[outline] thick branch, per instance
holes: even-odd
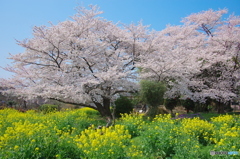
[[[122,90],[118,90],[116,91],[111,95],[114,95],[120,93],[136,93],[136,91],[130,91]]]
[[[87,104],[81,103],[69,102],[59,99],[54,98],[50,98],[48,99],[54,100],[67,104],[72,104],[73,105],[87,107],[92,108],[96,110],[97,110],[97,108],[93,106]]]

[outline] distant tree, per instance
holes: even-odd
[[[166,90],[166,88],[164,84],[163,83],[150,81],[142,80],[140,83],[140,92],[142,100],[150,106],[155,107],[156,107],[163,104],[164,103],[164,99],[163,97]]]
[[[235,99],[239,98],[238,89],[240,82],[240,17],[232,15],[227,19],[223,19],[223,15],[227,13],[226,9],[217,11],[209,10],[193,14],[183,19],[183,25],[177,26],[167,26],[167,28],[159,32],[155,33],[155,37],[153,38],[151,48],[154,51],[141,55],[140,63],[136,66],[142,67],[141,76],[144,79],[159,81],[164,81],[168,84],[168,89],[165,95],[168,98],[174,98],[178,93],[183,100],[189,98],[195,102],[201,103],[205,103],[207,99],[211,99],[220,103],[218,112],[222,112],[222,105],[226,104]]]
[[[172,98],[168,99],[165,99],[164,103],[165,107],[171,111],[171,114],[173,114],[173,109],[177,106],[178,102],[179,99],[177,98]]]
[[[140,95],[143,102],[147,104],[149,108],[146,114],[148,116],[152,117],[152,118],[156,116],[159,111],[157,110],[159,109],[158,106],[163,105],[164,101],[164,94],[166,90],[166,88],[164,84],[160,82],[156,82],[152,81],[142,80],[140,83]]]
[[[188,114],[190,110],[194,111],[195,104],[194,101],[189,98],[186,99],[181,101],[182,106],[186,109],[186,110]]]

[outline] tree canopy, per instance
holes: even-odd
[[[153,51],[151,53],[141,55],[141,62],[137,65],[143,68],[141,76],[142,78],[160,81],[167,81],[169,88],[165,95],[166,97],[171,98],[178,96],[184,99],[189,98],[195,101],[202,103],[206,102],[207,98],[213,99],[221,103],[225,103],[234,99],[239,98],[237,89],[239,88],[240,74],[240,22],[240,17],[232,15],[228,18],[224,20],[223,16],[228,12],[225,8],[224,10],[214,11],[212,10],[204,11],[190,15],[182,20],[183,25],[177,26],[167,26],[164,30],[157,32],[152,41],[151,47]]]

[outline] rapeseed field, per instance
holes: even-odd
[[[240,119],[239,115],[222,115],[213,118],[209,121],[197,117],[191,118],[171,118],[169,114],[156,116],[153,120],[147,119],[141,114],[123,114],[121,118],[117,119],[114,126],[104,127],[104,120],[100,117],[96,111],[88,108],[83,108],[79,109],[60,111],[45,114],[30,110],[24,113],[18,111],[13,109],[6,109],[0,110],[0,159],[96,159],[153,159],[158,158],[187,159],[234,158],[240,158]],[[228,155],[224,154],[209,155],[211,151],[218,152],[230,152]]]

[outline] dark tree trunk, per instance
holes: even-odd
[[[99,103],[95,103],[95,104],[97,107],[97,109],[100,113],[102,117],[105,117],[107,122],[106,127],[108,127],[112,125],[113,123],[113,116],[110,109],[110,99],[106,98],[103,98],[103,105]]]
[[[175,114],[173,113],[173,109],[170,109],[171,115],[173,117],[175,117]]]
[[[23,102],[23,109],[27,110],[25,109],[27,109],[27,103],[24,99]]]
[[[217,102],[217,110],[218,114],[220,114],[224,113],[224,104],[220,102]]]

